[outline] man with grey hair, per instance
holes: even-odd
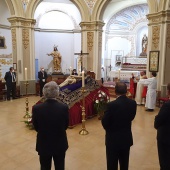
[[[38,151],[41,168],[41,170],[50,170],[51,168],[51,162],[53,157],[55,168],[56,169],[64,170],[65,162],[65,153],[68,148],[68,143],[67,139],[66,130],[68,128],[69,120],[68,106],[58,102],[56,98],[59,92],[59,87],[56,82],[52,81],[44,85],[43,92],[43,93],[46,99],[45,103],[35,105],[33,108],[32,122],[37,133],[36,151]]]

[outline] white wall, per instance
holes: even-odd
[[[0,55],[5,54],[7,54],[8,55],[12,53],[12,41],[11,30],[5,29],[1,29],[0,27],[0,36],[5,37],[5,41],[6,47],[5,49],[0,49]]]
[[[69,69],[71,65],[72,68],[75,67],[75,60],[74,53],[78,51],[79,53],[80,49],[81,39],[81,35],[82,34],[78,33],[74,35],[73,33],[66,33],[46,32],[39,32],[35,31],[35,58],[38,59],[39,63],[39,67],[44,66],[45,69],[48,69],[48,72],[52,72],[52,62],[53,58],[52,57],[47,55],[47,53],[51,53],[53,50],[54,45],[58,46],[58,50],[60,53],[62,57],[61,68],[62,68],[62,72],[65,73],[67,68],[68,69]]]
[[[5,0],[0,0],[0,24],[8,26],[10,26],[10,24],[8,20],[6,19],[10,17],[10,13],[6,4]]]
[[[9,29],[10,24],[7,19],[8,18],[10,17],[10,13],[7,6],[5,1],[4,0],[0,0],[0,36],[5,37],[5,41],[6,49],[0,49],[0,55],[5,54],[9,55],[10,54],[12,53],[12,39],[11,32],[10,27]],[[8,28],[5,28],[6,27]]]

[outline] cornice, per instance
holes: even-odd
[[[81,33],[81,30],[73,29],[75,30],[69,30],[55,29],[47,29],[35,28],[34,30],[38,32],[49,32],[62,33]]]
[[[10,30],[11,29],[10,26],[6,25],[4,25],[0,24],[0,28],[3,29],[9,29]]]
[[[29,19],[21,17],[10,17],[12,18],[8,18],[8,20],[11,24],[11,27],[25,27],[29,28],[34,26],[36,22],[36,20],[34,19]]]
[[[102,31],[102,29],[105,24],[104,22],[100,21],[95,21],[91,22],[82,22],[81,21],[80,26],[83,32],[84,31],[98,31],[96,30],[101,31]]]
[[[148,21],[149,19],[149,25],[148,23],[149,26],[152,25],[166,23],[170,23],[170,10],[166,10],[168,11],[162,11],[157,13],[149,14],[147,16]]]

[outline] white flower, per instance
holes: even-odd
[[[103,96],[105,96],[107,95],[103,92],[101,92]]]
[[[99,100],[94,101],[97,103],[99,103]]]
[[[99,98],[100,97],[103,95],[99,94]]]
[[[28,122],[31,122],[32,119],[30,118],[29,117]]]

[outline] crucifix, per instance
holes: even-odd
[[[82,49],[80,53],[74,53],[74,55],[76,55],[80,56],[80,58],[78,62],[79,65],[80,63],[80,68],[82,73],[83,65],[83,55],[89,55],[89,53],[84,53],[83,54]],[[78,69],[78,71],[79,71],[79,70]]]

